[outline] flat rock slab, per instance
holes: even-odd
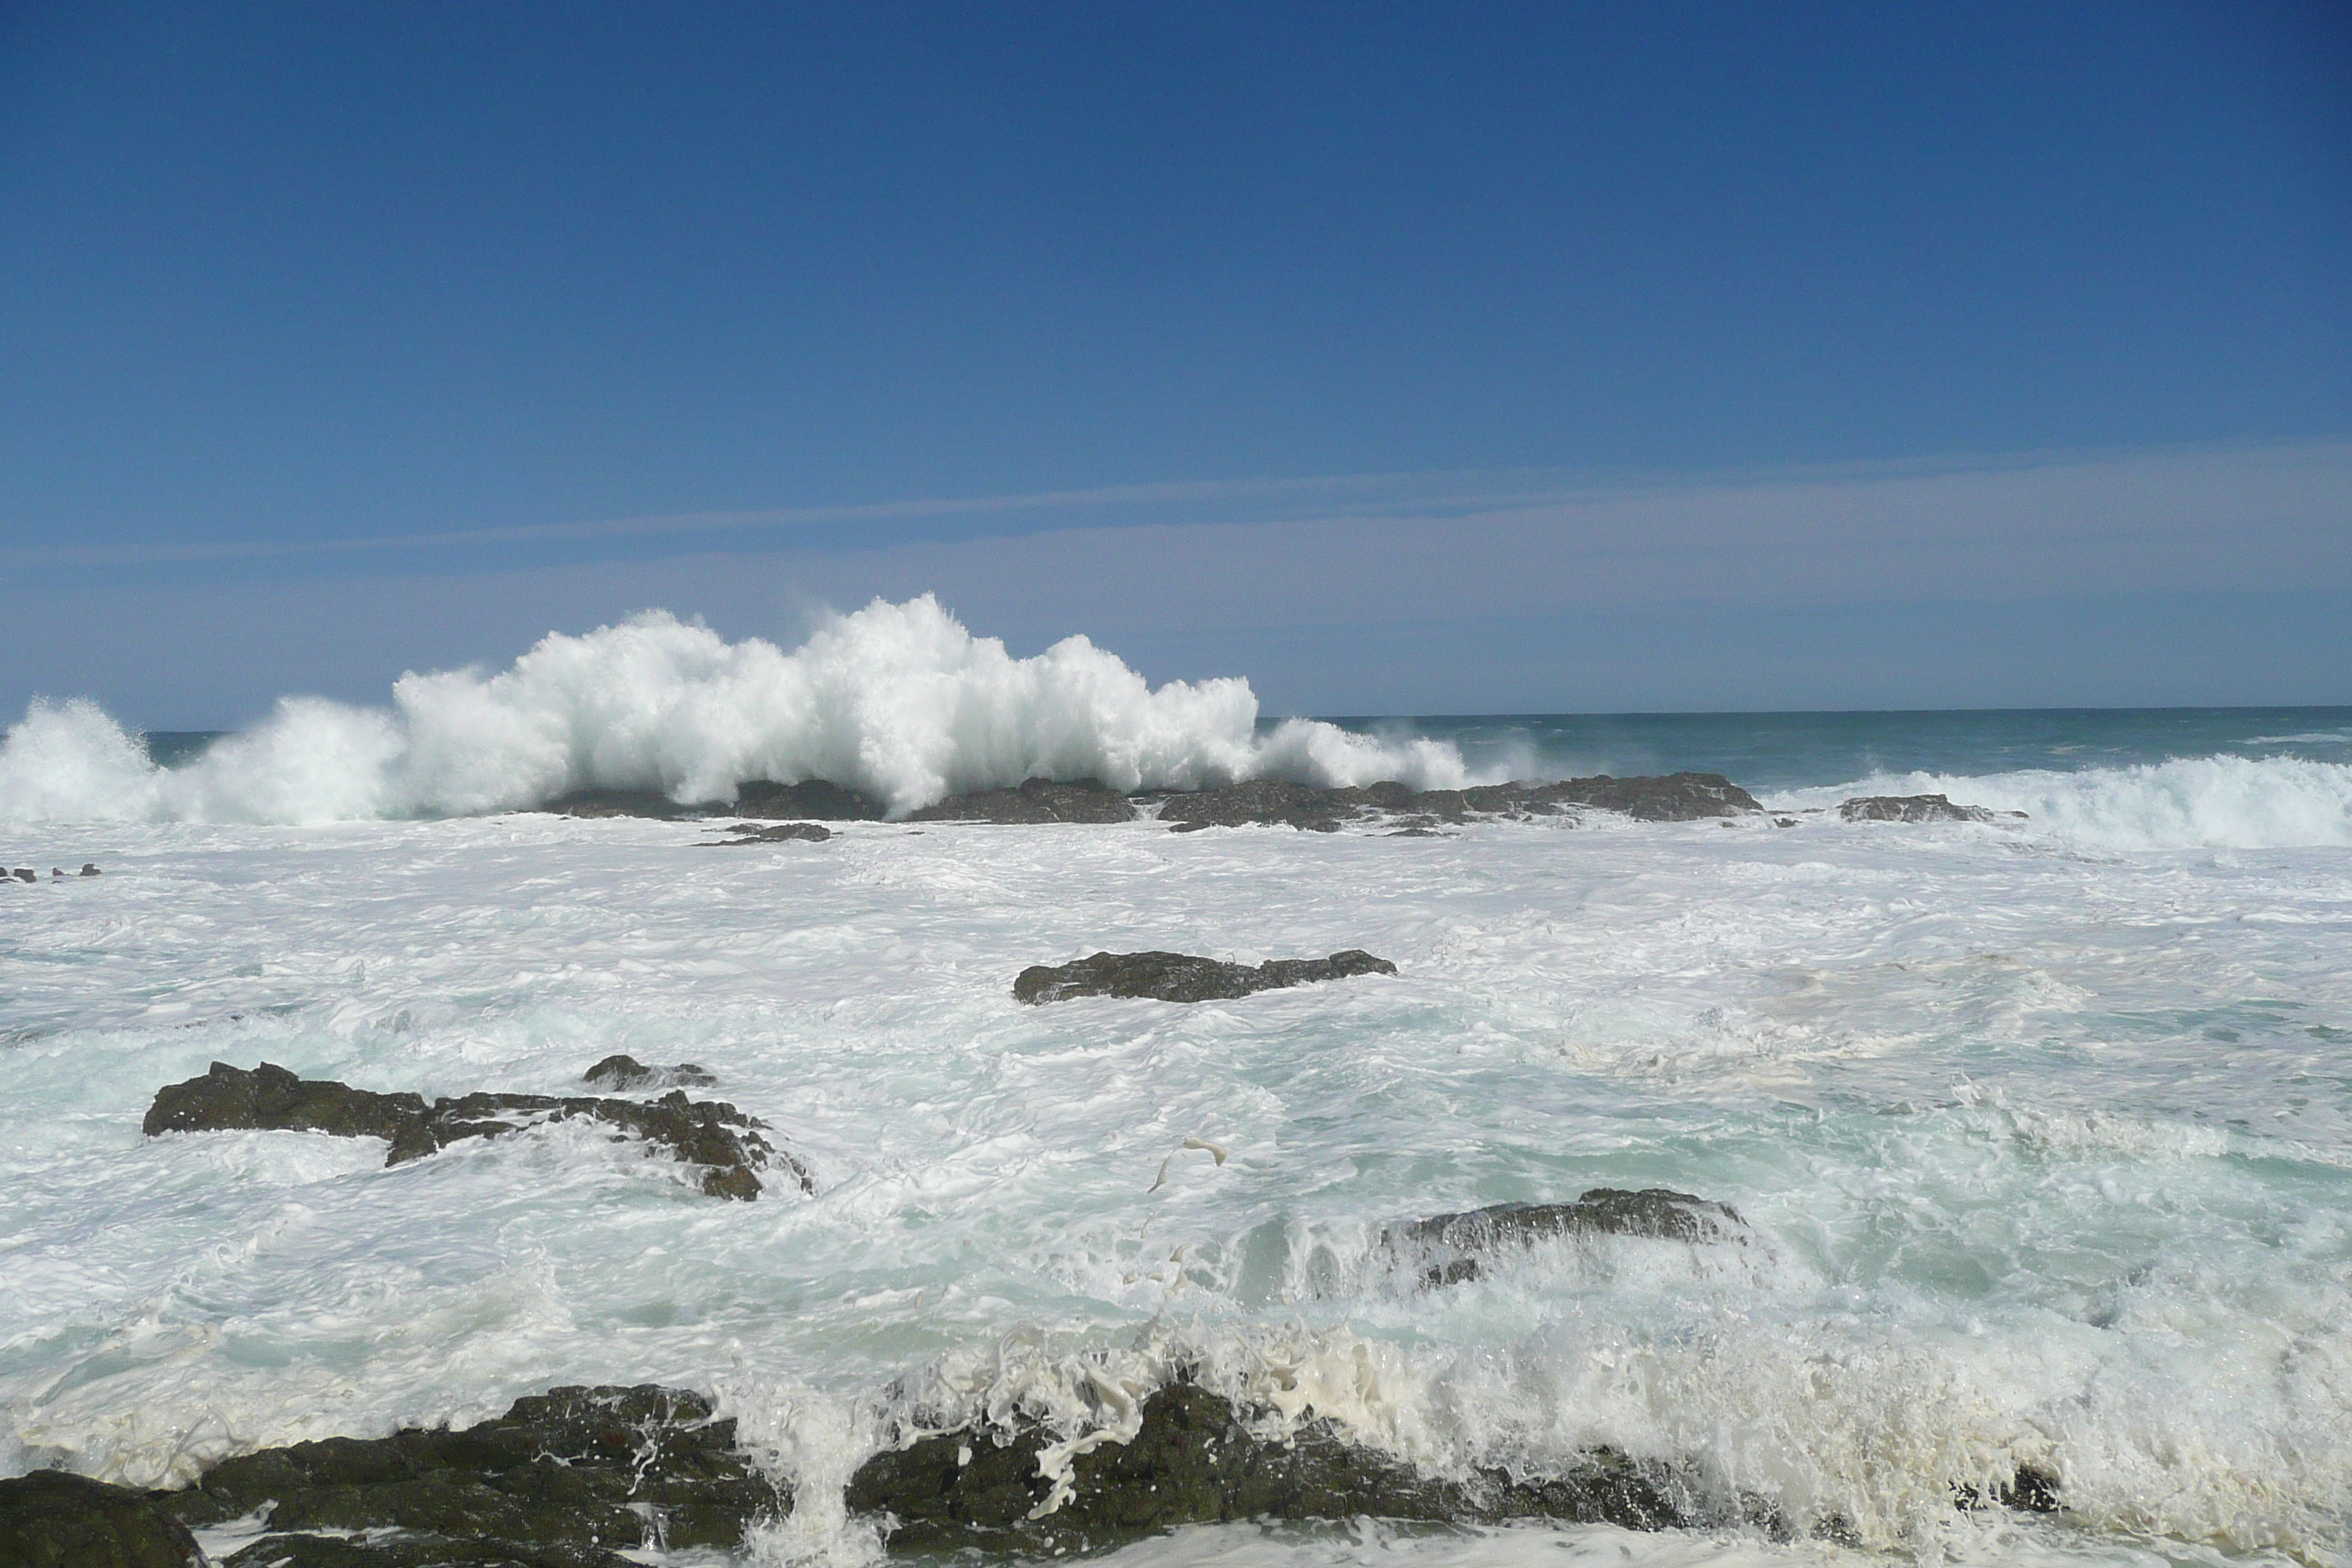
[[[1032,777],[1013,789],[999,789],[957,795],[912,813],[910,821],[969,821],[1009,825],[1055,823],[1119,823],[1134,820],[1138,808],[1126,795],[1089,777],[1060,784]]]
[[[44,1470],[0,1480],[0,1563],[10,1568],[193,1568],[204,1561],[194,1536],[183,1522],[143,1493],[62,1471]]]
[[[797,1160],[770,1145],[761,1133],[765,1125],[722,1101],[689,1101],[680,1089],[650,1102],[601,1098],[483,1093],[425,1101],[416,1093],[375,1093],[330,1080],[308,1080],[268,1062],[250,1071],[215,1061],[206,1075],[161,1089],[142,1127],[149,1137],[166,1132],[243,1130],[311,1131],[343,1136],[376,1136],[389,1141],[388,1167],[422,1157],[461,1139],[500,1136],[535,1125],[580,1118],[598,1121],[702,1170],[701,1188],[708,1194],[751,1201],[762,1189],[758,1169],[783,1170],[804,1192],[814,1192],[814,1178]]]
[[[1730,1205],[1665,1188],[1633,1190],[1595,1188],[1565,1204],[1505,1203],[1470,1211],[1441,1215],[1388,1228],[1383,1242],[1423,1264],[1422,1281],[1430,1286],[1450,1285],[1479,1277],[1480,1260],[1509,1247],[1523,1247],[1547,1239],[1584,1235],[1628,1236],[1696,1244],[1724,1240],[1746,1241],[1750,1231]]]
[[[927,1434],[867,1460],[850,1480],[845,1500],[854,1512],[887,1517],[892,1551],[941,1552],[969,1549],[1046,1554],[1098,1550],[1181,1525],[1252,1519],[1342,1520],[1368,1515],[1391,1520],[1465,1522],[1546,1518],[1650,1530],[1715,1520],[1685,1476],[1606,1451],[1594,1452],[1566,1477],[1518,1482],[1497,1470],[1460,1479],[1426,1478],[1400,1461],[1348,1443],[1329,1425],[1317,1422],[1278,1438],[1258,1436],[1227,1399],[1185,1381],[1164,1385],[1142,1400],[1136,1434],[1127,1442],[1106,1442],[1066,1461],[1068,1495],[1054,1507],[1055,1479],[1040,1466],[1055,1436],[1036,1426]]]
[[[708,1401],[698,1394],[650,1385],[563,1388],[517,1401],[503,1416],[458,1431],[408,1428],[381,1439],[334,1438],[258,1452],[223,1461],[185,1491],[154,1494],[163,1509],[184,1524],[201,1527],[247,1516],[268,1503],[268,1538],[238,1551],[230,1564],[256,1568],[286,1557],[306,1568],[423,1568],[429,1563],[520,1563],[542,1568],[608,1568],[614,1553],[653,1547],[737,1549],[752,1522],[788,1511],[789,1504],[735,1447],[735,1422],[713,1417]],[[370,1554],[356,1554],[321,1532],[362,1530],[416,1532],[364,1543]]]
[[[2025,812],[1996,812],[1979,807],[1954,804],[1943,794],[1895,797],[1860,797],[1845,800],[1837,810],[1845,822],[1895,822],[1917,824],[1945,822],[1990,823],[2004,818],[2025,819]]]
[[[1035,1005],[1092,994],[1187,1003],[1235,999],[1266,990],[1369,974],[1395,974],[1396,965],[1360,950],[1346,950],[1323,959],[1271,961],[1254,966],[1166,952],[1118,954],[1105,952],[1059,966],[1032,965],[1015,978],[1013,993],[1018,1001]]]

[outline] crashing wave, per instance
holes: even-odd
[[[0,746],[0,819],[289,823],[477,814],[533,806],[581,789],[658,791],[680,802],[730,798],[740,782],[823,780],[867,793],[901,816],[956,794],[1017,785],[1029,777],[1098,779],[1118,789],[1195,788],[1271,775],[1331,787],[1396,779],[1427,789],[1473,783],[1454,747],[1425,740],[1383,742],[1317,721],[1290,721],[1260,736],[1257,697],[1241,678],[1151,685],[1121,660],[1080,635],[1019,659],[996,638],[976,637],[929,595],[835,617],[792,652],[758,638],[730,644],[705,626],[655,611],[583,635],[551,634],[506,670],[408,673],[396,681],[389,711],[289,697],[257,728],[224,739],[185,768],[157,768],[138,740],[90,701],[35,702]]]

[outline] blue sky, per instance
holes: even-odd
[[[1025,647],[1084,630],[1159,677],[1247,673],[1274,708],[1331,711],[2352,700],[2352,13],[2339,5],[2130,6],[103,6],[0,8],[0,580],[20,635],[0,640],[0,703],[88,690],[136,723],[231,724],[288,689],[376,699],[403,668],[509,659],[537,637],[659,604],[737,633],[792,637],[815,606],[934,588],[976,628]]]

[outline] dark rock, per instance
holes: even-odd
[[[1423,819],[1410,826],[1465,822],[1478,816],[1549,816],[1576,808],[1609,810],[1648,821],[1680,821],[1733,817],[1761,812],[1754,797],[1718,773],[1685,773],[1654,777],[1616,778],[1604,775],[1545,783],[1519,782],[1466,789],[1418,792],[1396,781],[1331,790],[1265,778],[1213,790],[1166,795],[1158,816],[1183,833],[1218,826],[1285,825],[1310,831],[1332,831],[1349,822],[1402,815]]]
[[[426,1113],[425,1101],[415,1093],[378,1094],[330,1080],[303,1080],[289,1069],[265,1062],[250,1072],[215,1060],[205,1075],[165,1087],[158,1092],[142,1125],[145,1136],[166,1132],[260,1129],[320,1131],[340,1136],[372,1136],[395,1141],[405,1128]]]
[[[1434,1287],[1478,1278],[1480,1258],[1505,1247],[1575,1235],[1619,1235],[1693,1243],[1745,1237],[1747,1227],[1740,1215],[1727,1205],[1664,1188],[1630,1190],[1594,1188],[1570,1204],[1502,1204],[1467,1212],[1442,1215],[1387,1229],[1382,1241],[1422,1263],[1422,1282]]]
[[[667,1068],[649,1068],[624,1054],[615,1054],[599,1061],[583,1075],[583,1082],[619,1091],[677,1086],[709,1087],[718,1082],[714,1076],[695,1063],[681,1063]]]
[[[273,1502],[266,1522],[276,1532],[394,1529],[423,1533],[383,1557],[340,1555],[324,1544],[293,1546],[294,1561],[318,1568],[421,1568],[427,1563],[518,1563],[538,1568],[608,1568],[604,1553],[644,1549],[738,1548],[749,1524],[786,1511],[787,1504],[735,1447],[733,1419],[715,1419],[701,1395],[646,1384],[634,1387],[567,1387],[517,1401],[503,1416],[457,1431],[409,1428],[380,1440],[334,1438],[245,1455],[215,1465],[187,1490],[157,1495],[163,1509],[198,1528],[243,1516]],[[257,1542],[231,1562],[259,1565],[277,1560]],[[457,1554],[431,1556],[436,1539]]]
[[[762,780],[747,781],[738,785],[738,797],[731,809],[733,816],[763,819],[812,818],[823,821],[882,819],[887,814],[884,806],[860,792],[817,779],[787,785]]]
[[[638,817],[667,820],[701,817],[724,809],[723,803],[679,804],[658,791],[644,790],[586,789],[570,792],[538,809],[583,818]]]
[[[99,867],[94,863],[84,863],[79,874],[83,877],[96,877],[101,874]]]
[[[28,883],[36,882],[37,879],[37,869],[26,868],[17,868],[13,869],[12,875],[18,880]]]
[[[496,1137],[537,1125],[580,1118],[597,1120],[703,1169],[702,1188],[708,1194],[751,1200],[761,1191],[757,1168],[782,1168],[806,1192],[814,1192],[814,1180],[803,1164],[760,1136],[764,1124],[721,1101],[693,1102],[677,1089],[655,1101],[488,1093],[438,1099],[428,1106],[414,1093],[379,1094],[330,1080],[302,1080],[287,1069],[267,1063],[249,1072],[215,1061],[206,1075],[160,1089],[142,1126],[146,1134],[226,1130],[295,1130],[387,1139],[387,1167],[419,1158],[461,1139]]]
[[[2023,1512],[2052,1513],[2061,1510],[2060,1480],[2055,1474],[2031,1465],[2017,1466],[2010,1479],[1989,1489],[1976,1484],[1957,1484],[1951,1489],[1956,1507],[1974,1510],[1995,1506]]]
[[[1254,967],[1202,957],[1161,952],[1119,954],[1104,952],[1058,966],[1033,965],[1017,975],[1013,993],[1021,1003],[1042,1004],[1088,995],[1105,995],[1189,1003],[1239,998],[1261,991],[1367,974],[1394,974],[1396,965],[1359,950],[1347,950],[1318,960],[1273,960]]]
[[[2024,812],[1998,813],[1980,807],[1956,805],[1942,794],[1898,797],[1859,797],[1844,801],[1838,809],[1843,819],[1849,822],[1894,822],[1916,824],[1943,822],[1990,823],[2003,816],[2024,818]]]
[[[65,875],[61,868],[53,867],[50,874],[53,879],[62,879]]]
[[[697,847],[725,847],[793,841],[825,842],[835,836],[831,830],[817,823],[794,821],[764,827],[740,824],[724,830],[735,837],[703,842]]]
[[[1647,821],[1687,821],[1743,816],[1761,812],[1760,805],[1746,791],[1718,773],[1683,772],[1666,775],[1617,778],[1603,774],[1542,784],[1517,783],[1463,791],[1464,803],[1469,810],[1490,813],[1542,815],[1571,806],[1607,810]]]
[[[351,1537],[299,1533],[267,1536],[225,1559],[221,1568],[638,1568],[637,1560],[594,1546],[543,1545],[488,1539],[457,1540],[429,1532],[401,1532]]]
[[[1038,1465],[1052,1435],[1031,1424],[1005,1432],[966,1429],[921,1436],[866,1461],[850,1480],[845,1500],[853,1511],[887,1516],[892,1549],[928,1552],[976,1548],[1043,1553],[1095,1550],[1181,1525],[1259,1518],[1341,1520],[1360,1517],[1467,1523],[1537,1517],[1652,1530],[1721,1520],[1726,1510],[1707,1507],[1690,1476],[1601,1449],[1588,1455],[1567,1475],[1536,1480],[1487,1470],[1460,1479],[1426,1478],[1399,1461],[1348,1443],[1328,1422],[1311,1422],[1283,1439],[1255,1436],[1229,1401],[1181,1379],[1154,1391],[1141,1404],[1139,1430],[1128,1443],[1107,1442],[1071,1460],[1071,1495],[1053,1510],[1034,1518],[1054,1489]]]
[[[183,1568],[200,1567],[205,1561],[187,1526],[140,1492],[58,1470],[43,1470],[0,1480],[0,1563],[10,1568]]]
[[[1339,797],[1355,793],[1327,790],[1275,779],[1257,779],[1220,788],[1171,795],[1160,809],[1158,819],[1172,824],[1179,833],[1212,827],[1257,825],[1287,826],[1307,831],[1331,832],[1358,813],[1361,803]]]
[[[912,813],[911,819],[929,821],[970,821],[1012,825],[1065,822],[1082,823],[1119,823],[1132,820],[1138,813],[1127,796],[1089,777],[1059,784],[1033,776],[1014,789],[998,789],[954,796]]]

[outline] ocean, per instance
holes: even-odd
[[[382,710],[298,700],[238,734],[144,741],[87,703],[37,704],[0,742],[0,855],[41,875],[0,897],[0,1475],[55,1466],[138,1487],[183,1486],[227,1456],[311,1438],[483,1420],[553,1384],[654,1382],[710,1394],[794,1505],[739,1554],[760,1564],[878,1562],[884,1530],[843,1504],[849,1476],[918,1410],[1112,1429],[1140,1394],[1185,1374],[1281,1430],[1314,1422],[1426,1475],[1553,1475],[1605,1448],[1769,1505],[1769,1521],[1643,1533],[1608,1525],[1265,1521],[1193,1525],[1112,1551],[1120,1568],[1256,1564],[2352,1563],[2352,709],[1263,720],[1243,680],[1156,688],[1083,640],[1019,660],[923,601],[860,611],[789,651],[657,616],[545,643],[509,670],[405,677]],[[814,1173],[815,1192],[719,1201],[639,1148],[567,1122],[386,1168],[382,1141],[282,1131],[141,1135],[154,1091],[223,1060],[388,1091],[574,1093],[592,1062],[696,1063]],[[1688,770],[1723,773],[1769,809],[1719,820],[1643,822],[1600,810],[1390,830],[904,821],[943,795],[1042,776],[1175,790],[1251,777],[1416,786]],[[1736,1209],[1737,1231],[1696,1240],[1578,1234],[1497,1252],[1454,1284],[1400,1268],[1385,1237],[1413,1219],[1605,1188],[1671,1187]],[[1098,951],[1168,950],[1250,963],[1364,948],[1398,972],[1192,1005],[1102,997],[1024,1006],[1013,976]],[[532,810],[583,787],[724,800],[740,780],[824,778],[884,802],[895,819],[833,823],[830,840],[713,848],[703,823]],[[1844,799],[1936,793],[2003,816],[1962,823],[1847,822]],[[1955,1505],[2028,1471],[2055,1481],[2057,1512]],[[637,1550],[638,1562],[719,1564],[726,1553]]]

